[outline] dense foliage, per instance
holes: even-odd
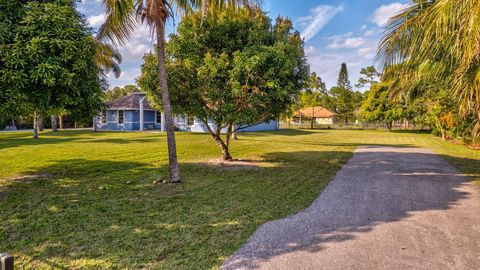
[[[291,20],[278,18],[274,26],[266,14],[256,9],[244,9],[234,14],[224,13],[219,15],[215,21],[202,21],[200,13],[193,14],[182,21],[178,28],[178,34],[172,35],[167,46],[167,67],[173,108],[175,112],[197,117],[208,130],[221,149],[223,159],[231,159],[228,149],[229,136],[236,130],[265,121],[275,120],[294,103],[299,92],[307,81],[308,67],[303,49],[303,43],[298,32],[293,31]],[[142,89],[150,93],[156,104],[162,104],[159,98],[160,85],[156,75],[156,58],[152,53],[145,57],[141,76],[138,81]],[[226,129],[226,141],[221,136],[221,131]]]
[[[118,86],[108,90],[105,93],[104,99],[107,101],[110,101],[126,96],[135,92],[139,92],[140,90],[137,86],[133,85],[126,85],[123,87],[118,87]]]
[[[16,1],[2,1],[1,11],[10,10],[1,16],[1,24],[11,31],[1,32],[2,48],[0,55],[0,116],[4,118],[14,118],[27,115],[50,115],[66,110],[76,119],[91,118],[101,107],[102,90],[106,83],[98,76],[100,71],[95,62],[95,57],[97,45],[86,25],[84,18],[76,11],[73,1],[50,1],[53,3],[43,3],[48,1],[23,1],[21,5]]]
[[[330,97],[329,108],[337,113],[339,117],[344,123],[346,125],[348,122],[356,119],[355,113],[358,108],[363,100],[363,94],[357,91],[353,91],[349,78],[347,67],[346,63],[342,63],[337,82],[337,86],[331,88],[329,92]]]
[[[359,119],[369,122],[384,122],[389,131],[391,131],[393,126],[393,121],[399,120],[403,118],[403,106],[397,102],[391,102],[389,95],[388,86],[384,83],[377,83],[372,85],[369,92],[367,97],[360,108],[359,113]]]
[[[480,42],[478,38],[480,34],[480,22],[478,18],[480,7],[477,0],[418,0],[410,1],[407,8],[392,18],[387,26],[386,33],[379,47],[379,57],[386,65],[386,79],[393,81],[390,88],[393,97],[404,100],[404,102],[418,105],[417,99],[423,101],[425,108],[431,116],[431,122],[445,139],[449,137],[461,139],[471,143],[480,137],[480,53]]]

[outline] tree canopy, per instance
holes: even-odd
[[[402,118],[403,116],[403,109],[402,105],[397,102],[391,102],[389,95],[388,87],[387,83],[380,83],[372,85],[369,92],[367,97],[360,108],[359,113],[359,118],[366,121],[371,122],[384,122],[387,127],[390,132],[393,126],[393,122]]]
[[[432,103],[443,103],[442,98],[432,99],[431,91],[436,92],[438,97],[442,97],[445,90],[450,103],[457,104],[451,108],[450,114],[463,118],[462,122],[466,123],[465,127],[470,129],[470,138],[462,137],[468,141],[480,139],[480,89],[479,85],[480,71],[479,38],[480,30],[478,16],[480,9],[477,0],[455,0],[429,1],[425,0],[417,1],[408,1],[407,7],[398,14],[391,18],[386,28],[385,34],[379,45],[378,59],[385,65],[385,72],[393,68],[398,83],[392,85],[392,93],[406,97],[422,98],[425,94]]]
[[[14,34],[1,33],[1,38],[4,42],[0,54],[2,67],[0,71],[0,110],[6,115],[11,108],[18,108],[15,113],[37,115],[41,114],[48,115],[53,112],[61,110],[68,110],[77,117],[86,117],[91,118],[101,106],[102,89],[106,84],[99,76],[99,69],[95,62],[95,57],[97,46],[90,30],[87,26],[84,18],[75,9],[73,1],[56,1],[52,3],[30,2],[25,1],[21,5],[11,6],[11,1],[2,2],[3,7],[11,10],[10,17],[2,16],[2,24],[7,24]]]
[[[173,109],[177,112],[197,117],[209,131],[222,150],[222,158],[231,159],[228,149],[228,137],[236,130],[265,121],[275,120],[296,101],[297,96],[306,83],[308,71],[302,40],[298,32],[294,31],[290,20],[278,17],[274,26],[266,14],[257,9],[243,9],[235,14],[219,14],[215,21],[202,21],[200,12],[183,19],[178,27],[177,34],[171,36],[167,46],[167,66]],[[159,85],[153,73],[156,64],[154,55],[150,54],[145,57],[141,76],[138,81],[142,89],[152,93],[152,97],[158,97]],[[227,130],[226,141],[220,136],[221,130]],[[161,99],[154,99],[156,104],[161,104]]]

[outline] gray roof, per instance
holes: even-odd
[[[140,99],[146,95],[143,93],[133,93],[128,95],[112,101],[107,102],[106,105],[108,109],[113,109],[134,110],[139,110],[140,108]],[[145,99],[144,102],[144,110],[155,110],[149,103],[147,99]]]

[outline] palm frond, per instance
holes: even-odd
[[[135,7],[138,2],[142,2],[144,1],[126,0],[104,0],[104,4],[106,19],[105,23],[99,28],[97,38],[101,40],[108,40],[117,45],[122,45],[126,43],[137,27],[137,19],[135,11],[136,11]]]

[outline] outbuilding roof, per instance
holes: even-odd
[[[336,113],[329,110],[320,106],[316,106],[318,107],[310,107],[295,111],[295,116],[298,117],[302,116],[300,117],[313,118],[311,117],[320,118],[329,118],[333,117],[337,115]]]
[[[145,97],[145,93],[133,93],[128,95],[106,103],[107,108],[110,109],[131,110],[139,110],[140,108],[140,102],[141,98]],[[147,99],[145,99],[144,102],[144,110],[155,110],[149,103]]]

